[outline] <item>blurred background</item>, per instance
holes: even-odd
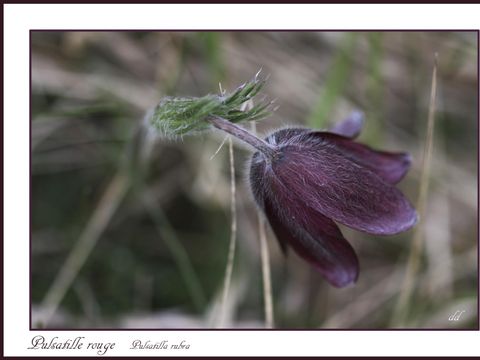
[[[259,69],[269,77],[263,93],[280,107],[271,117],[256,124],[261,135],[280,126],[296,124],[322,129],[348,116],[351,111],[360,110],[366,114],[366,124],[359,141],[389,151],[409,151],[414,158],[412,169],[399,186],[414,205],[417,201],[426,132],[434,53],[438,53],[438,97],[428,200],[424,218],[425,236],[406,312],[400,320],[396,314],[400,296],[405,290],[404,277],[415,229],[396,236],[383,237],[364,234],[340,227],[359,255],[361,270],[357,285],[343,289],[332,288],[311,267],[292,252],[285,259],[269,227],[267,231],[272,277],[275,328],[477,328],[477,251],[477,106],[478,102],[477,39],[476,32],[31,32],[31,177],[31,276],[32,328],[215,328],[227,261],[231,219],[228,145],[212,158],[225,136],[215,131],[176,141],[160,140],[155,143],[147,166],[140,172],[130,161],[138,147],[134,136],[146,112],[164,96],[198,96],[219,92],[219,82],[227,92],[253,77]],[[235,146],[238,234],[232,281],[226,304],[226,327],[261,328],[265,325],[257,214],[245,179],[249,152],[240,146]],[[448,319],[457,311],[464,311],[456,322]]]

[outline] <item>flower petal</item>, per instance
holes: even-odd
[[[356,138],[360,133],[362,129],[364,122],[364,113],[356,111],[350,114],[347,118],[333,126],[329,131],[336,134],[344,136],[348,138]]]
[[[305,205],[311,207],[325,216],[355,229],[373,234],[384,235],[396,234],[409,229],[417,222],[417,216],[416,211],[401,192],[368,168],[359,164],[346,156],[340,147],[327,136],[317,133],[304,135],[297,145],[289,145],[283,148],[280,156],[271,165],[275,178],[283,184],[284,190],[293,193],[292,198],[301,199]]]
[[[412,161],[410,154],[406,153],[397,153],[374,150],[368,146],[352,141],[347,138],[332,133],[322,132],[311,132],[312,135],[316,134],[323,139],[327,139],[335,144],[338,150],[342,151],[345,156],[358,164],[366,167],[381,177],[387,182],[392,184],[396,184],[405,176],[409,169]]]
[[[265,212],[271,226],[276,236],[281,244],[290,244],[296,253],[314,266],[326,279],[331,284],[336,287],[344,287],[352,283],[356,282],[359,272],[359,266],[357,257],[353,249],[350,245],[343,237],[340,231],[334,222],[310,208],[303,208],[303,217],[296,222],[294,213],[289,213],[290,208],[285,208],[283,203],[283,208],[281,212],[268,198],[265,202]]]
[[[281,247],[284,254],[286,254],[288,245],[292,246],[295,251],[314,266],[331,284],[337,287],[343,287],[356,281],[359,271],[358,260],[353,249],[343,237],[340,231],[334,222],[308,206],[299,198],[279,181],[272,172],[271,166],[265,162],[261,154],[255,153],[252,158],[250,173],[250,181],[253,194],[258,205],[263,209]]]

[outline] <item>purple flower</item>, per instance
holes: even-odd
[[[351,245],[344,239],[335,221],[357,230],[376,235],[393,235],[410,229],[417,222],[417,213],[408,200],[394,185],[401,180],[408,170],[411,163],[411,157],[406,153],[393,153],[374,150],[353,140],[359,133],[363,124],[361,113],[354,113],[351,117],[334,127],[330,132],[299,128],[289,128],[276,131],[265,139],[274,149],[272,153],[255,152],[251,160],[250,181],[255,200],[265,213],[284,253],[290,245],[296,253],[314,266],[333,286],[343,287],[355,282],[359,273],[358,259]]]

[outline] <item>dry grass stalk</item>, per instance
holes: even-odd
[[[416,276],[419,270],[423,248],[425,228],[425,212],[430,181],[434,134],[436,104],[437,82],[437,64],[438,56],[436,53],[433,70],[429,107],[426,140],[420,182],[417,208],[420,219],[415,231],[409,256],[402,288],[393,316],[392,325],[402,327],[407,319],[410,301],[415,284]]]
[[[231,281],[235,256],[236,244],[237,223],[236,208],[236,192],[235,173],[234,162],[233,145],[231,137],[228,138],[229,144],[230,175],[231,179],[231,233],[224,281],[220,317],[217,327],[221,327],[224,326],[225,320],[228,296],[230,288]]]

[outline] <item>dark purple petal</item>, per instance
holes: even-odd
[[[269,177],[266,172],[266,164],[261,154],[257,151],[252,157],[250,170],[249,177],[251,189],[255,200],[265,213],[266,209],[267,196],[271,193],[271,189],[268,189],[269,185],[268,181]],[[288,240],[290,239],[280,236],[276,236],[282,251],[285,256],[288,250]],[[268,218],[268,212],[267,215]]]
[[[263,159],[262,155],[255,153],[252,159],[250,174],[251,187],[256,201],[264,211],[285,255],[289,244],[295,252],[309,262],[334,286],[343,287],[356,281],[359,271],[358,260],[353,249],[343,237],[339,229],[332,221],[313,209],[305,205],[302,199],[297,197],[272,175],[270,166]]]
[[[407,153],[397,153],[380,151],[374,150],[367,146],[350,140],[342,136],[325,132],[312,132],[311,134],[317,135],[322,139],[328,140],[336,144],[337,149],[341,151],[343,155],[358,164],[366,167],[381,177],[389,183],[396,184],[405,176],[409,169],[412,161],[411,156]]]
[[[293,237],[289,233],[288,231],[283,231],[283,226],[277,216],[269,201],[264,201],[263,208],[269,222],[275,234],[283,254],[287,256],[288,250],[288,246],[292,241]]]
[[[364,121],[364,113],[357,111],[350,113],[349,117],[340,122],[333,126],[329,132],[344,136],[348,138],[356,138],[360,133],[362,129]]]
[[[417,213],[409,202],[398,189],[387,183],[379,176],[366,167],[358,164],[344,155],[343,151],[328,137],[309,133],[297,138],[297,144],[290,143],[282,148],[278,158],[271,163],[271,170],[265,173],[270,175],[270,184],[278,180],[284,187],[275,191],[291,192],[291,199],[301,199],[305,205],[332,219],[355,229],[374,234],[384,235],[395,234],[409,229],[417,222]]]
[[[295,210],[285,206],[280,210],[275,202],[271,202],[267,199],[265,203],[265,213],[274,232],[283,248],[288,244],[294,249],[296,253],[315,267],[333,286],[344,287],[357,281],[359,270],[358,260],[354,251],[350,245],[343,237],[337,226],[329,219],[310,208],[303,208],[301,214],[297,214]]]
[[[357,256],[351,246],[343,237],[335,223],[310,207],[306,206],[304,202],[288,189],[272,175],[270,165],[265,162],[261,154],[257,153],[253,155],[250,171],[250,181],[254,197],[258,204],[263,209],[281,247],[283,252],[286,253],[289,244],[297,254],[312,264],[331,284],[337,287],[343,287],[356,281],[358,277],[359,268]]]
[[[411,156],[407,153],[399,153],[380,151],[375,150],[365,145],[352,141],[344,136],[334,134],[330,132],[314,131],[303,128],[286,128],[276,132],[267,138],[270,143],[288,145],[290,144],[297,145],[302,142],[306,135],[311,136],[319,136],[319,141],[326,140],[334,142],[338,150],[342,151],[343,155],[353,161],[362,166],[366,167],[381,177],[389,183],[396,184],[405,176],[409,169],[412,161]]]
[[[252,159],[250,175],[251,186],[256,201],[263,209],[285,254],[289,245],[302,257],[315,266],[332,285],[342,287],[355,282],[358,276],[358,261],[352,248],[344,238],[333,220],[364,232],[383,235],[400,233],[412,227],[417,222],[417,214],[407,199],[392,184],[398,182],[407,171],[411,161],[407,154],[398,154],[376,151],[366,146],[355,143],[347,137],[327,132],[319,132],[298,128],[289,128],[276,131],[266,139],[277,151],[272,154],[255,153]],[[346,128],[337,131],[350,136],[355,136],[355,131]]]
[[[331,284],[337,287],[343,287],[357,280],[359,270],[358,259],[349,243],[345,240],[335,223],[318,212],[306,206],[301,199],[297,198],[292,192],[286,191],[283,184],[271,177],[269,166],[264,162],[261,154],[257,153],[253,155],[250,171],[250,181],[254,197],[258,204],[263,209],[285,255],[289,244],[297,254],[312,264]]]

